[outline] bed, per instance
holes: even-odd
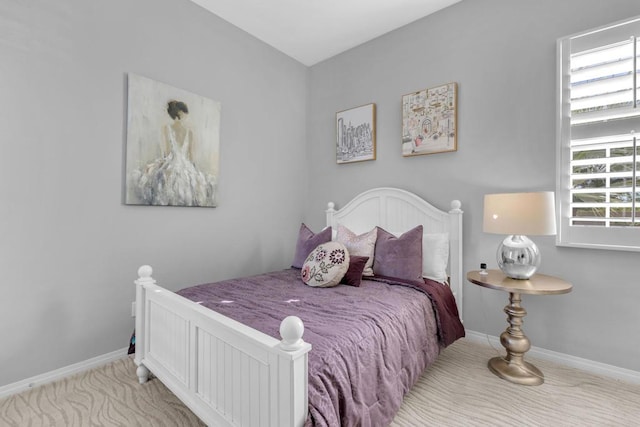
[[[348,230],[359,237],[377,228],[379,237],[386,231],[390,242],[395,243],[420,229],[423,270],[446,268],[446,277],[429,278],[412,281],[381,275],[363,277],[359,287],[343,285],[327,288],[311,288],[300,279],[304,266],[230,281],[194,286],[175,293],[156,285],[150,266],[140,266],[136,282],[136,347],[135,360],[140,384],[145,383],[151,372],[208,425],[275,426],[387,425],[400,406],[403,396],[438,355],[441,349],[465,334],[458,316],[462,314],[462,213],[460,201],[452,200],[450,210],[442,211],[410,192],[393,188],[377,188],[358,195],[339,210],[330,202],[326,211],[326,226],[332,229],[331,241],[338,239],[335,229]],[[435,248],[445,258],[434,264]]]

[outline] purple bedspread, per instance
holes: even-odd
[[[278,339],[280,322],[288,315],[297,315],[305,324],[304,340],[313,346],[309,356],[309,417],[306,425],[323,426],[386,426],[391,422],[406,394],[455,333],[444,332],[442,318],[448,315],[432,305],[431,298],[424,289],[420,292],[410,286],[399,286],[381,281],[363,280],[360,287],[341,285],[331,288],[316,288],[305,285],[300,279],[300,271],[295,269],[186,288],[177,293],[183,296]]]

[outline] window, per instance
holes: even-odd
[[[558,41],[558,151],[557,190],[559,221],[557,241],[558,245],[640,251],[640,17],[564,38]]]

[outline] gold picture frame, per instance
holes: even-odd
[[[338,164],[351,163],[376,159],[376,103],[371,103],[336,113],[336,160]]]
[[[457,83],[453,82],[404,95],[402,99],[402,155],[406,157],[429,154],[457,151]]]

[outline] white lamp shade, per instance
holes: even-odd
[[[515,193],[487,194],[484,198],[484,208],[483,231],[488,233],[514,235],[556,235],[555,201],[553,192],[529,192],[527,193]]]

